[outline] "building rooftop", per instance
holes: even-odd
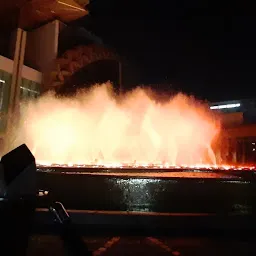
[[[214,110],[218,110],[222,112],[234,113],[235,112],[256,112],[256,99],[252,99],[244,99],[228,101],[215,102],[209,103],[211,109]]]

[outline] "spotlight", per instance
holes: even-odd
[[[0,165],[0,195],[3,199],[12,200],[18,199],[26,197],[36,196],[36,165],[34,157],[28,148],[25,144],[23,144],[2,157]]]
[[[23,144],[2,157],[0,164],[0,195],[1,199],[0,206],[0,224],[4,239],[2,241],[1,247],[6,245],[5,251],[7,251],[9,255],[25,255],[27,247],[29,234],[31,230],[36,203],[36,166],[34,157],[26,145]]]

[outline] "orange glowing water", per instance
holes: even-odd
[[[36,100],[22,104],[21,109],[21,120],[8,134],[6,152],[25,142],[35,156],[39,163],[55,164],[88,164],[100,164],[113,166],[122,164],[143,165],[153,164],[157,165],[162,164],[170,166],[184,165],[189,166],[194,165],[198,166],[207,164],[216,165],[216,160],[211,145],[219,130],[218,123],[210,111],[208,106],[203,105],[193,99],[182,94],[177,95],[164,102],[156,102],[144,89],[138,88],[120,98],[114,95],[110,84],[94,86],[89,92],[81,92],[74,97],[68,98],[58,98],[51,94],[47,94]]]

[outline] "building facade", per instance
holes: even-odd
[[[222,163],[239,164],[256,164],[256,99],[244,99],[246,100],[229,101],[223,102],[219,102],[210,104],[210,108],[214,111],[218,112],[221,119],[222,127],[221,134],[216,146],[216,153],[218,162]]]
[[[10,124],[10,117],[16,110],[19,106],[21,101],[31,98],[37,98],[43,91],[52,90],[58,91],[59,87],[63,87],[63,91],[68,91],[68,87],[70,83],[74,83],[82,76],[81,83],[96,83],[109,80],[120,85],[121,78],[120,73],[120,62],[115,54],[104,46],[101,39],[84,29],[86,28],[70,26],[68,22],[81,18],[89,13],[84,7],[90,2],[87,0],[39,0],[35,1],[23,0],[19,0],[14,4],[2,5],[0,2],[0,28],[2,29],[3,35],[0,39],[0,139],[4,137],[5,132]],[[106,66],[108,70],[106,77]]]
[[[87,10],[80,5],[88,5],[88,0],[40,0],[36,1],[20,0],[15,1],[1,1],[0,6],[0,26],[2,34],[0,41],[0,139],[2,140],[9,124],[10,116],[19,105],[22,100],[38,97],[44,89],[44,74],[50,73],[54,66],[54,62],[58,55],[58,45],[59,35],[62,29],[66,26],[65,23],[82,17],[88,14]]]
[[[41,88],[42,80],[42,73],[25,65],[22,65],[21,70],[19,77],[19,92],[11,90],[14,85],[14,81],[17,76],[14,72],[15,70],[15,65],[14,60],[12,60],[2,56],[0,56],[0,112],[1,116],[0,123],[0,134],[3,134],[6,129],[7,125],[8,118],[8,114],[11,108],[13,108],[12,104],[12,100],[18,102],[16,101],[25,100],[31,98],[35,98],[39,96]],[[14,93],[18,93],[16,94],[14,99]]]

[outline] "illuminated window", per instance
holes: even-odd
[[[40,94],[40,84],[37,83],[33,81],[23,78],[22,79],[20,89],[20,99],[23,100],[34,98],[37,98]]]
[[[241,106],[241,104],[240,103],[236,103],[234,104],[226,104],[220,105],[212,106],[209,108],[214,110],[215,109],[228,109],[237,108]]]

